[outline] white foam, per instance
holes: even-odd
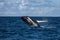
[[[57,28],[55,27],[54,27],[50,26],[52,27],[48,26],[40,26],[43,28],[50,28],[48,29],[53,28]]]

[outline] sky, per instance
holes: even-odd
[[[60,0],[0,0],[0,16],[55,16],[60,17]]]

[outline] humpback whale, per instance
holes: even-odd
[[[39,23],[44,22],[48,22],[46,21],[39,21],[29,17],[30,16],[24,16],[20,18],[27,24],[31,26],[40,26]]]

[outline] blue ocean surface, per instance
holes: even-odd
[[[44,23],[40,23],[40,27],[36,27],[27,25],[21,18],[22,17],[0,17],[0,40],[60,40],[60,17],[30,17],[36,20],[47,20],[49,22]]]

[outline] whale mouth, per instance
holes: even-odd
[[[28,16],[24,16],[20,18],[24,21],[24,22],[30,26],[39,26],[39,24],[35,19],[31,18]]]

